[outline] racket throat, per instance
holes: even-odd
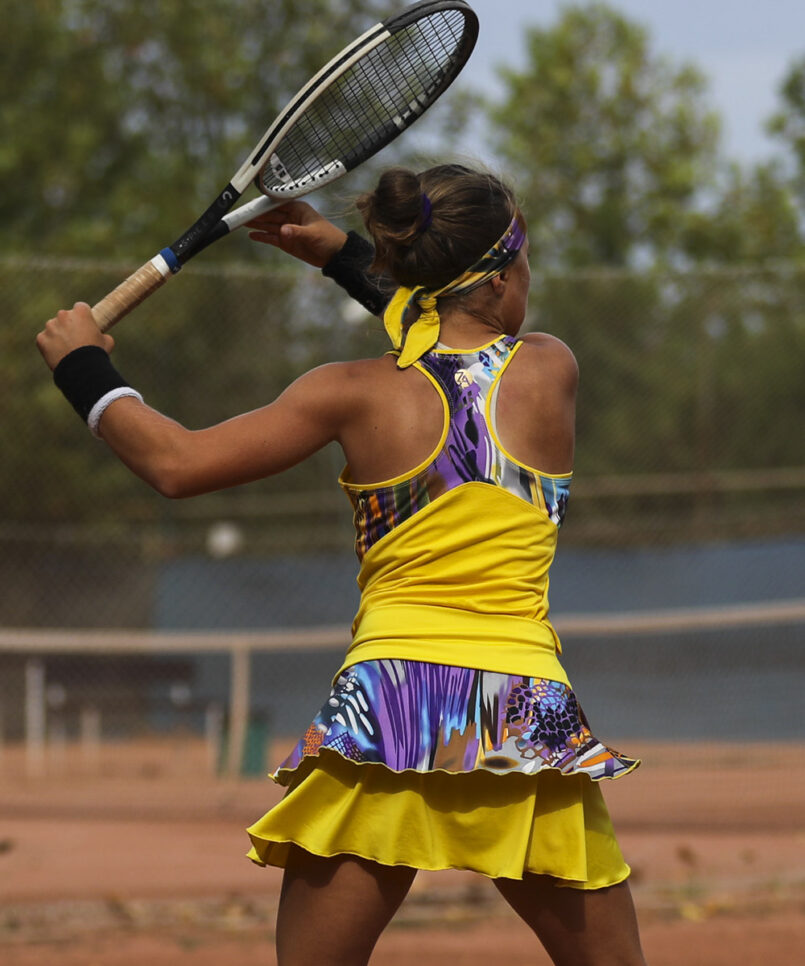
[[[213,241],[227,233],[226,230],[216,233],[222,219],[240,197],[242,193],[230,182],[209,207],[189,229],[166,249],[159,252],[167,261],[173,274],[179,271],[186,261]],[[165,256],[165,251],[171,251],[176,268]]]
[[[274,152],[266,166],[256,180],[256,185],[260,190],[279,203],[286,197],[292,198],[306,194],[342,177],[349,169],[349,165],[339,159],[328,162],[315,169],[306,171],[296,177],[292,176],[278,155]]]

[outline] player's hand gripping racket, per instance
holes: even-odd
[[[228,184],[198,220],[170,246],[166,247],[91,309],[96,322],[104,332],[144,300],[200,250],[260,214],[336,180],[379,151],[410,126],[446,90],[467,62],[478,36],[478,19],[465,0],[424,0],[409,7],[400,14],[374,26],[324,66],[287,105]],[[252,181],[263,196],[230,211]]]

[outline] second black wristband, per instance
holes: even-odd
[[[327,277],[331,278],[353,298],[361,304],[372,314],[380,316],[388,303],[390,297],[379,278],[368,274],[368,269],[374,258],[374,248],[372,244],[354,231],[350,231],[347,236],[347,240],[341,250],[335,254],[323,268],[322,273]]]

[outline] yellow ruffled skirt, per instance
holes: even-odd
[[[620,851],[598,783],[630,772],[639,762],[612,751],[593,737],[571,690],[560,683],[436,665],[379,661],[355,665],[338,679],[325,706],[273,778],[289,788],[283,800],[247,830],[253,844],[248,856],[258,864],[285,867],[292,845],[321,856],[354,855],[386,865],[402,865],[424,870],[471,869],[488,877],[521,879],[527,872],[551,876],[570,887],[597,890],[623,881],[631,872]]]

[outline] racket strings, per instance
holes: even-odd
[[[359,58],[346,71],[313,97],[288,130],[259,176],[264,190],[271,194],[292,196],[310,189],[311,182],[324,181],[356,166],[393,139],[417,119],[451,82],[464,65],[469,52],[464,50],[465,16],[461,11],[449,10],[426,16],[400,30]]]

